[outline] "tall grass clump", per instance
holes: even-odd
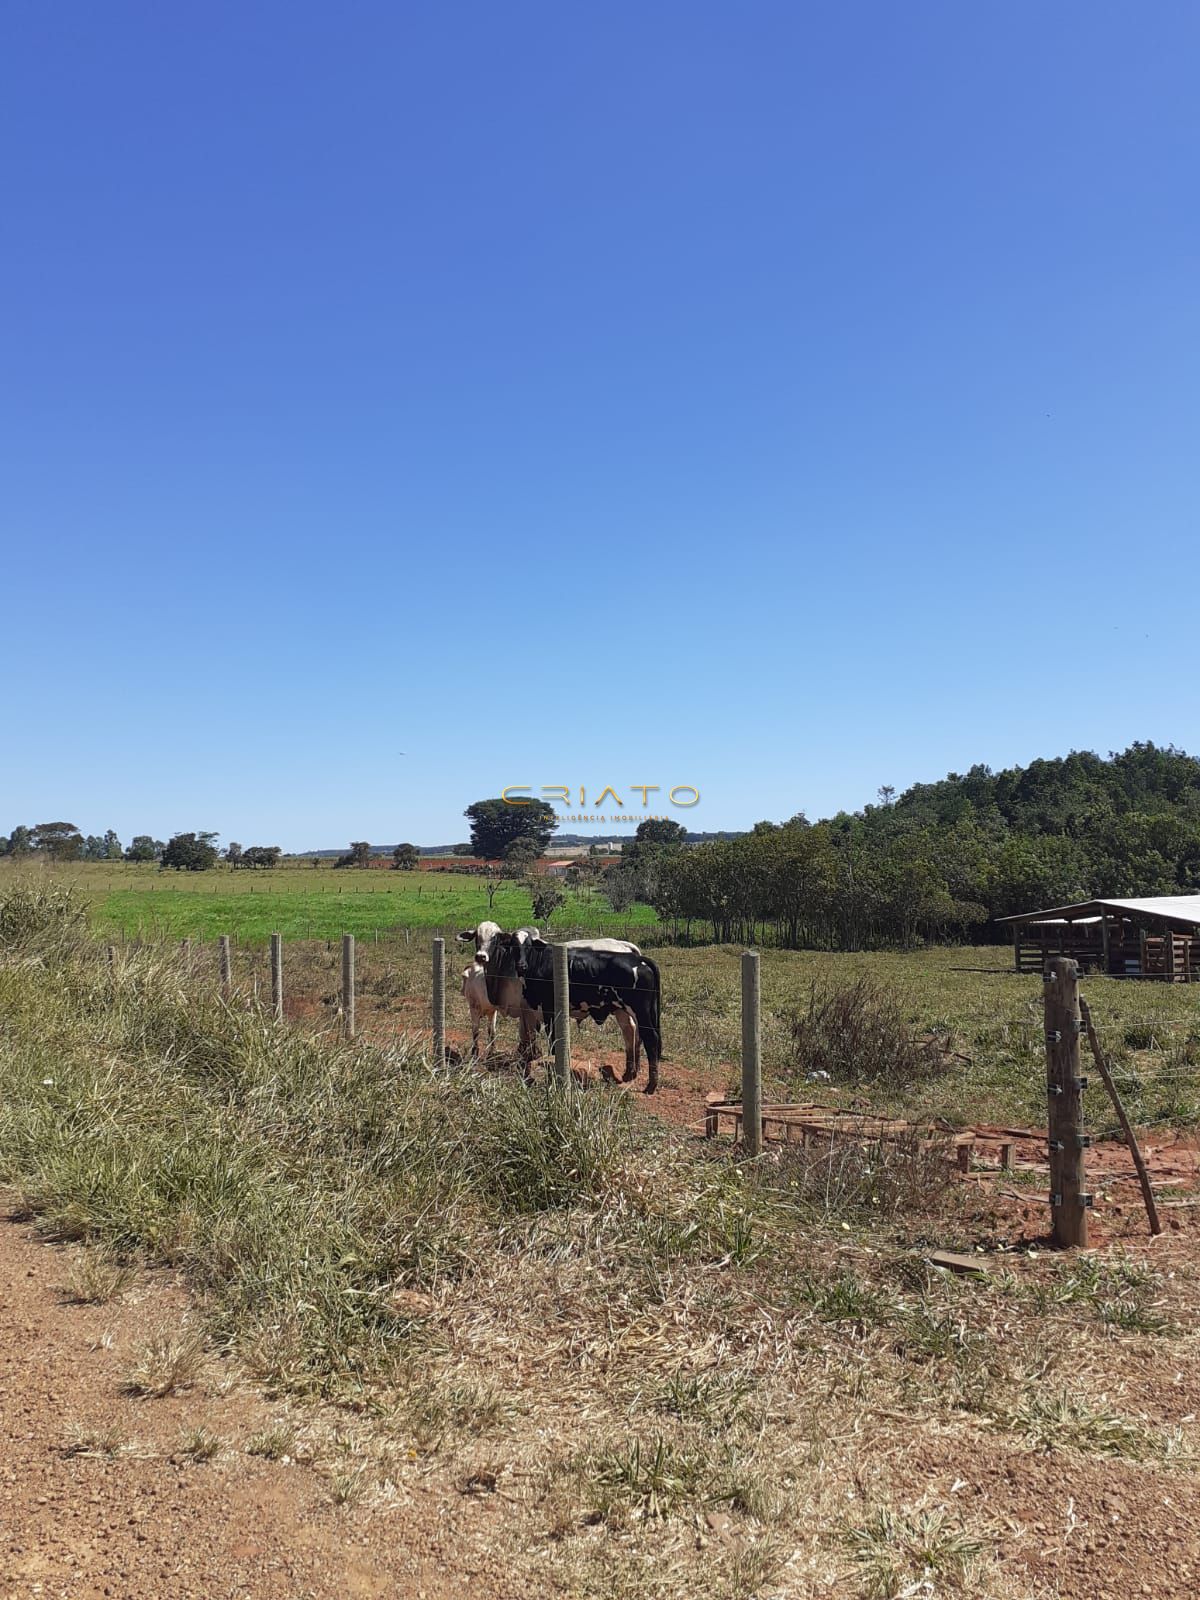
[[[173,952],[125,951],[111,968],[101,948],[77,933],[72,903],[21,891],[0,909],[6,940],[0,966],[0,1179],[15,1185],[49,1232],[182,1267],[202,1292],[218,1337],[238,1343],[262,1371],[302,1387],[338,1387],[393,1368],[422,1330],[396,1290],[429,1290],[472,1271],[523,1216],[598,1208],[634,1146],[628,1107],[616,1097],[430,1067],[414,1041],[383,1049],[338,1042],[279,1024],[243,997],[225,1003],[212,987],[189,976]]]
[[[21,953],[27,956],[57,954],[78,946],[85,940],[86,908],[70,888],[36,883],[15,884],[0,901],[0,953]]]

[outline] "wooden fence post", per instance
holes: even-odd
[[[554,1043],[554,1067],[556,1079],[565,1086],[571,1083],[571,1062],[568,951],[565,944],[555,944],[553,949]]]
[[[342,941],[342,989],[343,1035],[346,1040],[351,1041],[355,1036],[355,940],[353,934],[344,934]]]
[[[743,1147],[747,1155],[755,1158],[762,1152],[762,1113],[760,987],[760,957],[757,951],[744,951],[741,961],[742,996],[742,1044],[741,1061],[742,1083],[742,1131]]]
[[[1053,958],[1044,983],[1047,1074],[1051,1231],[1056,1245],[1087,1247],[1090,1196],[1086,1194],[1082,1098],[1085,1082],[1080,1073],[1080,1035],[1082,1026],[1078,1000],[1078,964],[1062,956]]]
[[[228,999],[232,990],[232,973],[230,937],[226,934],[219,937],[219,975],[221,994]]]
[[[272,1007],[274,1016],[277,1021],[282,1021],[284,1016],[283,981],[282,935],[277,932],[270,935],[271,990],[272,994]]]
[[[445,1064],[445,939],[439,936],[432,940],[433,962],[433,1063],[436,1069]]]

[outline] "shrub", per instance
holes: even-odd
[[[895,997],[864,976],[842,987],[812,985],[807,1010],[790,1017],[792,1068],[807,1075],[823,1074],[833,1081],[851,1083],[877,1082],[901,1087],[944,1070],[948,1056],[936,1038],[917,1038]]]
[[[85,909],[70,890],[54,886],[22,885],[12,889],[0,902],[0,948],[63,951],[84,938]]]

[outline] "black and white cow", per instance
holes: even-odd
[[[615,1015],[626,1039],[626,1063],[622,1081],[628,1082],[637,1076],[639,1047],[644,1043],[648,1062],[647,1094],[656,1091],[662,1049],[660,976],[657,965],[635,948],[606,949],[599,946],[628,942],[598,940],[568,942],[568,974],[570,1015],[577,1023],[589,1017],[598,1024]],[[553,1047],[554,1020],[552,947],[541,939],[501,933],[493,936],[487,958],[487,984],[490,996],[501,994],[503,986],[519,980],[524,1007],[533,1020],[533,1031],[543,1025]],[[617,1081],[611,1068],[605,1065],[602,1072],[609,1081]]]
[[[488,961],[492,942],[502,931],[498,923],[486,921],[456,935],[457,942],[475,944],[475,960],[462,973],[462,993],[468,1004],[471,1018],[473,1055],[479,1056],[479,1034],[486,1027],[488,1038],[486,1055],[495,1047],[497,1017],[501,1014],[519,1021],[519,1046],[523,1059],[531,1055],[538,1022],[524,1002],[520,982],[514,978],[501,983],[488,984]],[[538,937],[538,929],[527,927],[517,930],[516,937],[524,940]]]

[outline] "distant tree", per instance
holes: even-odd
[[[890,785],[881,785],[877,792],[879,805],[884,808],[890,807],[894,804],[896,791],[894,786]]]
[[[225,861],[233,868],[237,868],[243,864],[243,848],[240,842],[231,841],[224,852]]]
[[[9,837],[4,835],[0,835],[0,857],[7,855],[11,853],[11,842]]]
[[[632,844],[637,845],[664,846],[669,847],[682,845],[686,841],[687,830],[683,825],[671,819],[652,819],[644,821],[638,825]],[[629,854],[628,845],[624,853]]]
[[[90,835],[85,837],[82,854],[84,859],[93,861],[106,859],[104,839],[100,836]]]
[[[420,855],[416,846],[410,843],[397,844],[393,852],[394,869],[405,871],[416,870],[419,865]]]
[[[626,867],[618,866],[608,871],[604,876],[602,892],[614,912],[619,914],[629,909],[637,897],[636,891],[637,883],[636,875]]]
[[[463,842],[454,845],[451,849],[451,855],[458,857],[470,857],[474,855],[474,851],[470,842]]]
[[[162,841],[157,841],[148,835],[136,835],[133,839],[129,847],[125,852],[125,860],[132,862],[148,862],[161,859],[165,846]]]
[[[14,856],[20,856],[28,853],[34,848],[31,828],[23,825],[17,825],[13,830],[8,841],[7,853]]]
[[[553,808],[545,802],[536,800],[520,804],[510,804],[499,798],[478,801],[467,807],[464,814],[471,824],[471,853],[482,859],[504,858],[510,845],[521,839],[529,839],[536,843],[538,855],[544,851],[559,822]]]
[[[544,875],[529,882],[529,888],[534,918],[539,924],[549,920],[565,902],[566,896],[561,885],[553,875]]]
[[[282,851],[280,846],[264,846],[254,845],[245,849],[241,857],[241,865],[248,869],[273,869],[278,865]]]
[[[369,866],[370,858],[370,846],[368,842],[362,841],[351,842],[350,850],[335,861],[335,868],[361,868]]]
[[[123,853],[123,849],[120,841],[115,831],[109,828],[104,835],[104,849],[105,859],[114,860],[121,860]]]
[[[524,877],[532,874],[534,868],[541,855],[541,850],[537,842],[531,837],[520,837],[512,842],[504,852],[504,875],[510,877]]]
[[[32,842],[33,848],[48,855],[55,860],[71,860],[80,858],[84,849],[84,840],[75,825],[67,822],[50,822],[36,825],[32,831]]]
[[[211,869],[216,863],[219,854],[214,842],[218,834],[211,832],[176,834],[169,840],[162,853],[160,863],[161,869],[199,871]]]

